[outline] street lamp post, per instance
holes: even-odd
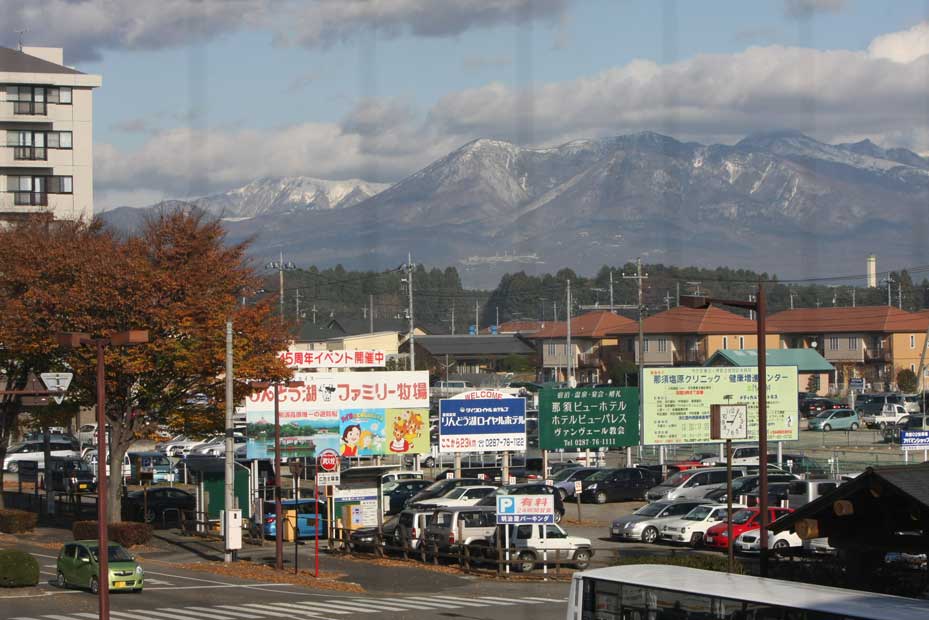
[[[680,305],[687,307],[699,309],[707,308],[713,303],[752,310],[756,314],[757,339],[758,395],[758,428],[759,462],[760,558],[760,575],[765,578],[768,573],[768,528],[769,522],[768,503],[767,446],[767,397],[766,364],[766,302],[763,284],[760,280],[758,286],[758,293],[755,301],[751,301],[720,299],[703,296],[680,296]],[[732,545],[734,541],[730,540],[728,545]]]
[[[281,468],[282,468],[281,453],[280,428],[279,393],[280,382],[252,382],[252,386],[261,389],[266,389],[270,386],[273,390],[275,438],[274,450],[275,454],[274,459],[275,530],[275,543],[276,547],[275,558],[275,570],[283,571],[283,532],[282,509]],[[287,387],[302,387],[305,383],[301,381],[286,381],[282,383]]]
[[[105,337],[94,338],[85,333],[63,332],[56,335],[57,342],[61,347],[76,348],[82,345],[94,346],[96,350],[96,411],[98,434],[97,454],[98,536],[98,590],[99,620],[110,620],[109,605],[108,538],[107,494],[108,490],[106,467],[107,459],[107,441],[105,407],[105,350],[107,346],[128,346],[146,343],[149,339],[148,330],[130,330]]]

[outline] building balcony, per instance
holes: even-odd
[[[885,350],[873,350],[865,349],[864,354],[864,362],[890,363],[892,360],[892,353]]]
[[[703,351],[697,350],[695,351],[675,351],[673,354],[673,361],[675,365],[701,365],[706,362],[707,357]]]
[[[48,149],[45,147],[23,146],[14,146],[12,149],[14,161],[47,161],[48,157]]]
[[[599,367],[601,363],[600,355],[596,353],[582,353],[577,356],[577,367]]]

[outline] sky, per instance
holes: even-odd
[[[395,182],[475,138],[489,137],[534,147],[649,130],[703,143],[733,143],[753,132],[791,128],[832,143],[868,138],[880,145],[929,153],[929,0],[737,0],[167,0],[0,0],[0,46],[15,47],[22,29],[24,44],[64,47],[65,63],[104,77],[94,97],[96,209],[148,205],[162,199],[194,197],[235,188],[262,176],[304,176]]]

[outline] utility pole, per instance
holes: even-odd
[[[374,333],[374,309],[373,294],[369,294],[369,333]]]
[[[475,303],[475,312],[474,335],[478,335],[479,331],[479,302],[476,298]]]
[[[610,307],[610,313],[614,312],[614,299],[613,276],[613,270],[611,269],[609,273],[609,285]]]
[[[455,336],[455,328],[456,330],[455,321],[455,301],[453,297],[451,308],[451,334]]]
[[[794,300],[795,294],[792,290],[789,293],[790,304],[790,308],[791,310],[795,309],[794,306]]]
[[[892,279],[889,275],[886,281],[887,283],[887,293],[888,297],[887,304],[888,306],[892,306],[892,296],[891,289]]]
[[[499,332],[499,324],[500,326],[499,317],[499,306],[496,306],[496,329],[498,334]]]
[[[408,290],[408,307],[409,329],[409,336],[408,340],[409,346],[409,370],[415,370],[415,354],[414,331],[413,296],[413,275],[414,267],[412,262],[411,253],[408,253],[408,263],[404,266],[400,266],[406,270],[406,278],[400,281],[406,282]]]
[[[676,304],[674,305],[679,306],[680,304],[680,281],[676,282]]]
[[[621,276],[625,279],[633,279],[637,280],[637,284],[638,294],[637,298],[638,312],[638,341],[637,346],[638,378],[637,382],[640,390],[642,389],[642,382],[644,375],[644,314],[645,308],[644,303],[643,286],[644,280],[648,278],[648,275],[642,273],[642,268],[641,257],[636,258],[636,274],[627,276],[625,273]],[[664,446],[661,446],[659,451],[660,459],[660,464],[664,465]],[[642,407],[642,400],[640,397],[639,402],[639,409],[640,431],[641,433]]]
[[[664,298],[664,301],[666,306],[666,310],[670,310],[671,305],[670,303],[671,301],[670,292],[669,290]]]
[[[266,268],[277,270],[279,274],[280,308],[280,320],[282,324],[284,321],[284,309],[285,305],[284,282],[284,271],[291,271],[296,269],[295,265],[291,262],[284,263],[283,254],[281,250],[279,257],[279,261],[275,262],[271,262],[266,265]]]
[[[316,324],[317,316],[317,309],[315,305],[315,303],[312,308],[312,320],[314,325]]]
[[[566,294],[566,362],[567,366],[566,371],[568,387],[573,387],[573,356],[571,348],[571,281],[567,279]]]
[[[225,408],[225,443],[224,494],[225,522],[223,526],[225,548],[224,563],[228,564],[232,562],[233,554],[229,547],[230,536],[229,531],[230,512],[234,507],[234,426],[233,419],[234,415],[233,368],[233,321],[227,321],[226,326]]]
[[[557,322],[557,301],[553,301],[553,321]]]
[[[295,306],[296,317],[299,322],[300,316],[300,290],[296,288],[295,293]]]
[[[853,286],[851,290],[852,306],[853,308],[856,307],[856,287]]]
[[[902,281],[898,286],[898,308],[902,310]]]
[[[749,319],[751,320],[755,320],[754,311],[750,309],[749,312]],[[748,301],[753,302],[755,301],[755,296],[750,294],[748,297]]]

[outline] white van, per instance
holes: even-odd
[[[733,465],[759,466],[759,448],[756,446],[739,446],[732,449],[732,461]],[[726,463],[724,459],[720,459],[715,456],[701,460],[701,465],[706,466],[712,466]]]

